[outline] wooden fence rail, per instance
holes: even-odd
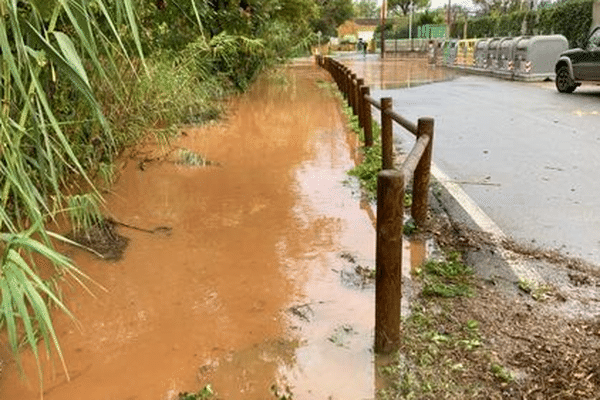
[[[378,101],[371,97],[369,87],[364,85],[364,81],[338,61],[329,57],[317,56],[317,63],[329,72],[355,114],[359,116],[359,126],[364,130],[365,146],[373,146],[372,123],[372,106],[380,110],[381,120],[382,170],[378,175],[377,196],[376,292],[375,319],[375,352],[386,353],[397,351],[400,343],[400,321],[402,242],[404,214],[404,197],[406,186],[412,179],[412,199],[411,214],[417,226],[422,226],[427,222],[428,206],[428,191],[430,176],[434,126],[434,119],[427,117],[419,118],[416,125],[393,111],[392,98],[382,98]],[[412,149],[399,168],[395,168],[393,156],[393,121],[417,137]]]

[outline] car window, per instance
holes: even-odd
[[[600,50],[600,29],[597,29],[592,35],[589,40],[588,46],[588,50]]]

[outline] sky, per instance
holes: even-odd
[[[451,4],[459,4],[464,6],[468,8],[473,8],[473,2],[470,0],[451,0]],[[431,9],[435,9],[443,6],[447,4],[449,0],[431,0]],[[382,2],[382,0],[377,0],[379,6],[381,6]]]
[[[470,0],[451,0],[451,4],[458,4],[468,8],[472,8],[474,3]],[[431,0],[431,9],[435,9],[447,4],[449,2],[446,0]]]

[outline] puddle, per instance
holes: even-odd
[[[429,64],[427,58],[416,58],[388,57],[383,60],[377,57],[369,57],[363,58],[358,57],[350,59],[345,59],[341,60],[345,66],[349,67],[359,78],[363,78],[366,85],[370,86],[372,90],[404,88],[408,88],[436,82],[452,80],[458,76],[456,72],[450,69],[439,66]]]
[[[147,162],[142,169],[134,159],[128,161],[106,204],[119,223],[118,232],[129,238],[129,245],[120,261],[105,262],[74,248],[68,250],[81,268],[109,291],[94,298],[76,288],[64,287],[66,303],[78,318],[81,329],[59,314],[55,323],[72,380],[68,382],[59,369],[46,366],[45,400],[83,399],[90,400],[176,399],[179,392],[194,392],[209,383],[221,399],[268,399],[289,391],[297,399],[371,399],[381,383],[372,351],[374,316],[374,286],[367,281],[361,288],[344,284],[340,272],[374,268],[375,240],[371,206],[360,204],[353,189],[343,184],[356,156],[356,135],[346,132],[337,104],[314,81],[329,77],[313,64],[288,68],[283,79],[262,79],[249,93],[234,100],[230,117],[224,123],[200,129],[189,128],[176,144],[218,164],[192,168],[172,162]],[[39,399],[31,358],[23,355],[31,383],[20,381],[13,365],[6,366],[0,381],[0,399]],[[153,235],[124,225],[148,228],[159,226],[172,227],[169,235]],[[410,273],[409,249],[404,251],[406,274]],[[421,258],[419,245],[411,245]]]

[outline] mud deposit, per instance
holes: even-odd
[[[79,249],[68,249],[80,268],[108,290],[95,290],[96,299],[78,288],[64,286],[65,301],[78,319],[80,328],[58,312],[55,322],[71,378],[69,383],[56,362],[54,369],[46,365],[44,399],[49,400],[81,399],[92,400],[175,399],[180,391],[193,392],[210,383],[220,399],[274,399],[274,386],[283,394],[288,386],[295,399],[361,399],[374,397],[375,379],[372,345],[374,311],[372,284],[351,285],[343,276],[374,267],[374,231],[367,213],[360,208],[356,188],[344,183],[356,152],[355,135],[347,132],[337,104],[316,81],[330,79],[325,73],[308,63],[260,80],[249,93],[233,101],[230,116],[225,122],[199,129],[189,128],[173,145],[192,151],[215,163],[197,168],[163,160],[143,163],[128,158],[113,192],[105,198],[111,216],[122,223],[151,230],[157,226],[171,226],[170,235],[158,235],[117,225],[116,230],[130,241],[122,259],[109,263]],[[20,380],[13,364],[6,366],[0,382],[1,400],[39,399],[32,359],[24,354],[29,383]]]

